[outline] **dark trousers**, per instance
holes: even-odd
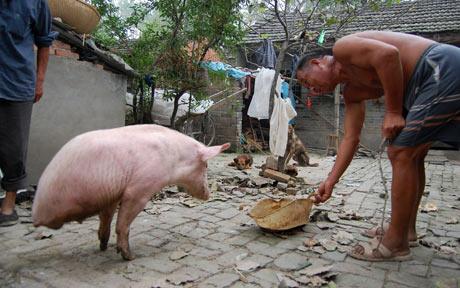
[[[7,191],[16,191],[27,187],[26,159],[33,102],[19,102],[0,100],[0,169],[4,177],[1,180],[1,188]]]

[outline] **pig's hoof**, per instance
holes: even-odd
[[[108,246],[108,242],[101,242],[100,245],[100,250],[102,251],[106,251]]]
[[[124,260],[130,261],[134,259],[135,259],[134,255],[128,250],[123,249],[119,247],[117,247],[117,253],[120,253],[121,251],[121,255]]]

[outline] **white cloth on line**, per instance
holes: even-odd
[[[284,156],[288,140],[288,129],[289,121],[297,115],[295,110],[290,102],[290,99],[283,99],[280,97],[274,97],[274,106],[272,114],[270,120],[270,149],[273,155],[278,156]]]
[[[250,104],[247,113],[249,117],[260,119],[270,119],[269,110],[269,103],[271,86],[275,75],[275,70],[263,68],[258,73],[255,80],[254,89],[254,93]],[[281,95],[280,88],[281,90],[281,83],[282,81],[279,75],[276,87],[276,91],[278,95]]]

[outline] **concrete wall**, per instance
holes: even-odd
[[[44,87],[44,95],[40,102],[34,105],[29,143],[28,162],[29,184],[36,184],[43,170],[55,154],[68,140],[81,133],[92,130],[124,126],[125,112],[126,77],[103,70],[101,65],[96,65],[88,62],[78,61],[71,57],[62,57],[51,55]]]

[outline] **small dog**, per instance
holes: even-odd
[[[298,166],[305,167],[309,166],[312,167],[317,167],[319,163],[310,163],[306,148],[300,139],[296,134],[294,128],[289,124],[288,135],[288,140],[286,152],[285,157],[286,165],[291,158],[298,163]]]
[[[253,164],[253,159],[251,155],[247,154],[243,154],[239,155],[235,158],[232,160],[234,161],[227,165],[232,166],[237,166],[235,167],[239,170],[250,169],[252,164]]]

